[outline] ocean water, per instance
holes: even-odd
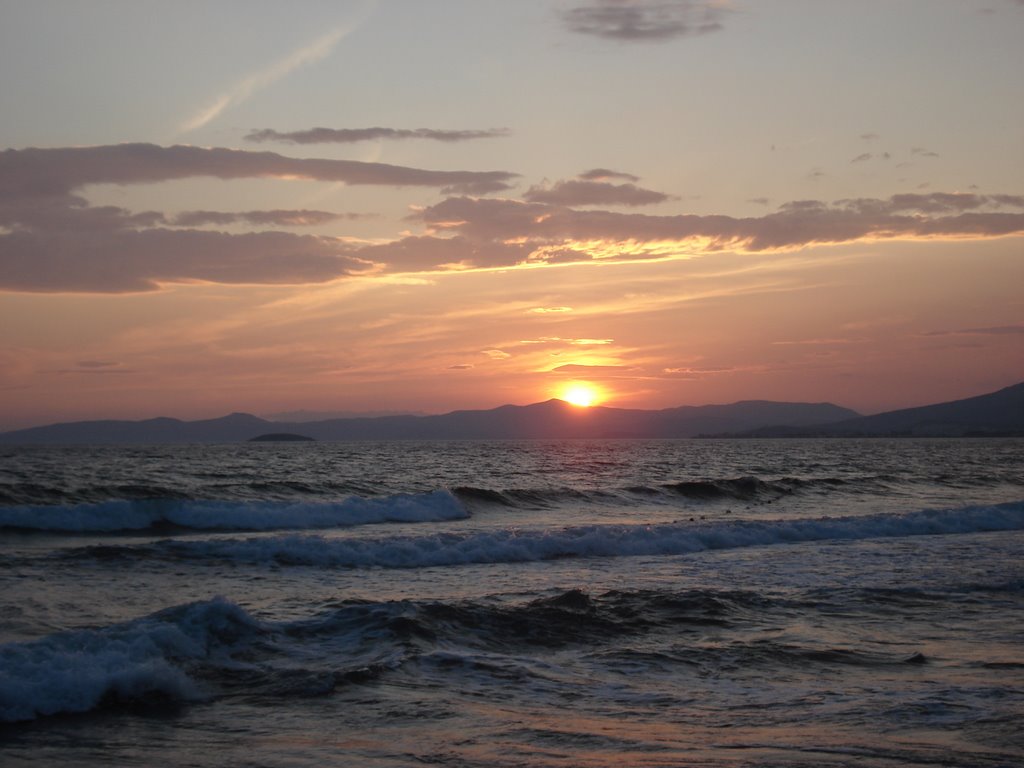
[[[733,766],[1024,766],[1024,440],[934,440],[635,441],[249,444],[224,446],[0,448],[0,764],[4,766]]]

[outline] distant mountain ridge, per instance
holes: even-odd
[[[1024,382],[992,393],[961,400],[865,416],[830,403],[794,403],[752,400],[723,405],[686,406],[657,410],[644,410],[603,407],[580,408],[556,399],[524,406],[506,405],[488,410],[463,410],[435,416],[405,415],[331,419],[301,422],[270,421],[242,412],[215,419],[187,421],[164,417],[138,421],[114,420],[71,422],[0,433],[0,444],[162,444],[243,442],[271,433],[288,433],[320,441],[397,440],[637,438],[684,438],[700,436],[746,437],[973,436],[1007,435],[1024,437]]]
[[[991,393],[955,401],[899,410],[816,425],[773,425],[741,432],[729,433],[730,437],[920,437],[937,436],[952,437],[975,436],[1024,436],[1024,382]]]
[[[363,440],[646,438],[684,438],[710,432],[739,432],[773,425],[806,426],[855,417],[857,412],[828,403],[791,403],[764,401],[743,401],[726,405],[685,406],[659,410],[643,410],[602,407],[580,408],[556,399],[524,406],[506,405],[488,410],[466,410],[431,416],[408,415],[334,419],[306,422],[270,421],[242,412],[215,419],[187,421],[164,417],[138,421],[115,420],[70,422],[0,433],[0,444],[119,444],[218,443],[242,442],[267,433],[289,432],[322,441]]]

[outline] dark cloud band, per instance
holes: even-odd
[[[355,185],[416,186],[443,188],[457,194],[481,194],[507,189],[517,174],[501,171],[439,171],[347,160],[293,158],[270,152],[254,152],[222,148],[205,148],[179,145],[167,147],[138,143],[88,147],[10,150],[0,153],[0,198],[19,198],[28,195],[63,195],[89,184],[104,183],[128,184],[157,182],[195,177],[230,179],[277,177],[339,182]]]
[[[245,136],[246,140],[252,142],[280,142],[297,144],[348,143],[376,140],[430,140],[450,143],[507,136],[510,132],[506,129],[467,130],[411,129],[398,129],[382,127],[376,127],[353,129],[337,129],[317,127],[312,129],[288,132],[282,132],[271,129],[254,130]]]

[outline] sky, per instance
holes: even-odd
[[[435,412],[539,402],[585,385],[604,406],[654,408],[760,399],[835,403],[869,413],[978,395],[1024,379],[1024,0],[342,0],[297,2],[166,0],[0,0],[0,429],[97,418],[208,418],[228,414]]]

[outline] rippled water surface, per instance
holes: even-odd
[[[1024,440],[936,440],[467,442],[0,449],[0,763],[100,765],[641,766],[1014,766],[1024,762]]]

